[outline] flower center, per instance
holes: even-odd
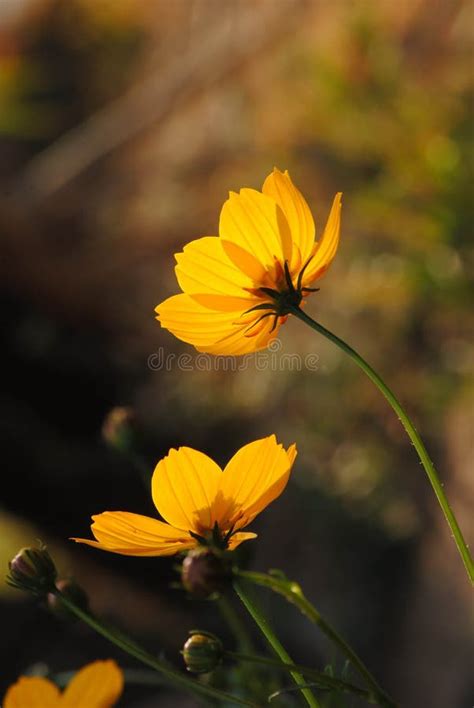
[[[263,294],[272,298],[273,302],[268,304],[272,311],[272,314],[279,316],[284,316],[290,313],[292,308],[300,305],[303,296],[301,290],[297,290],[293,287],[282,290],[276,290],[264,287],[260,288],[260,290]]]
[[[285,261],[280,287],[274,288],[263,286],[255,290],[255,294],[261,295],[266,298],[271,297],[272,303],[266,302],[255,306],[246,311],[246,313],[262,311],[264,313],[251,325],[251,329],[263,319],[272,316],[275,318],[271,332],[276,328],[280,317],[284,317],[290,314],[294,308],[298,308],[305,294],[319,290],[319,288],[302,287],[302,281],[304,273],[308,265],[312,258],[311,256],[300,271],[298,275],[296,288],[294,284],[287,261]]]
[[[228,541],[234,532],[232,526],[228,532],[223,532],[216,521],[212,529],[212,530],[203,531],[201,535],[190,530],[189,532],[192,537],[197,540],[200,545],[216,550],[226,550],[228,546]]]

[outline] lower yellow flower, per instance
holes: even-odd
[[[168,455],[158,463],[152,478],[152,498],[158,511],[166,522],[137,514],[119,511],[107,512],[94,516],[91,529],[96,540],[75,538],[71,540],[120,554],[135,556],[164,556],[179,553],[203,543],[233,550],[242,542],[256,537],[255,533],[241,532],[261,511],[281,494],[287,483],[296,454],[296,448],[293,444],[286,451],[272,435],[245,445],[235,454],[223,470],[205,454],[187,447],[171,449]]]
[[[231,192],[221,211],[218,236],[208,236],[189,242],[177,256],[176,277],[183,292],[169,298],[156,307],[157,317],[161,324],[178,338],[193,345],[200,351],[223,355],[239,355],[265,348],[275,336],[290,312],[289,307],[300,306],[304,298],[315,290],[313,283],[325,273],[337,251],[340,227],[341,194],[336,195],[324,230],[319,240],[315,241],[315,224],[307,203],[292,181],[287,171],[283,173],[276,169],[265,179],[261,192],[245,188],[238,194]]]
[[[3,708],[110,708],[115,705],[123,690],[123,673],[113,660],[94,662],[85,666],[76,673],[62,693],[51,680],[40,677],[20,677],[17,682],[8,689],[3,701]]]

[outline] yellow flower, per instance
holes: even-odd
[[[221,211],[218,237],[204,237],[188,243],[182,252],[177,254],[176,276],[183,293],[169,298],[156,307],[157,320],[178,338],[195,346],[199,351],[225,355],[238,355],[256,351],[267,346],[289,314],[289,306],[299,306],[304,298],[315,289],[310,287],[327,270],[337,251],[340,227],[341,193],[336,194],[326,226],[319,241],[315,242],[315,226],[311,212],[304,198],[292,182],[287,171],[283,173],[276,169],[265,180],[261,192],[246,188],[237,193],[231,192]]]
[[[76,673],[62,693],[53,682],[41,677],[20,677],[17,682],[8,689],[3,701],[3,708],[111,708],[119,698],[123,690],[123,674],[115,662],[111,660],[93,662],[85,666]]]
[[[232,550],[244,541],[256,537],[255,533],[241,532],[263,509],[281,494],[287,483],[296,454],[296,448],[293,444],[286,451],[272,435],[245,445],[235,454],[223,470],[205,454],[187,447],[170,450],[168,455],[158,463],[152,478],[152,499],[158,511],[167,523],[154,518],[127,512],[107,512],[94,516],[91,529],[96,540],[75,538],[71,540],[120,554],[135,556],[166,556],[190,549],[202,543]]]

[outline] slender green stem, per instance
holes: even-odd
[[[254,708],[258,708],[258,705],[250,701],[235,696],[208,685],[200,683],[164,664],[133,641],[127,638],[123,634],[103,625],[100,621],[76,605],[59,591],[56,592],[57,596],[65,607],[95,631],[134,658],[162,674],[168,682],[188,691],[217,699],[223,701]]]
[[[127,669],[122,667],[123,678],[126,685],[151,686],[162,686],[167,682],[154,671],[149,671],[145,669]],[[52,678],[55,684],[62,688],[65,688],[76,673],[76,671],[64,671],[54,674]]]
[[[335,344],[343,351],[361,368],[380,391],[389,403],[399,418],[416,450],[434,491],[449,526],[471,582],[474,583],[474,564],[466,542],[444,491],[443,486],[421,438],[411,420],[395,395],[373,368],[365,361],[361,355],[345,342],[314,320],[298,307],[291,307],[292,314]]]
[[[151,475],[150,467],[142,457],[133,451],[133,449],[127,449],[123,454],[128,458],[139,474],[143,484],[146,490],[149,491],[150,487],[152,474]]]
[[[238,580],[234,579],[233,585],[236,593],[256,623],[274,651],[283,663],[289,664],[293,663],[290,657],[270,626],[268,622],[260,610],[250,598]],[[306,683],[303,676],[298,671],[290,671],[296,686],[301,687],[301,692],[310,708],[320,708],[320,705],[310,689],[306,687]]]
[[[372,691],[368,691],[343,680],[335,678],[325,673],[318,671],[312,667],[308,667],[297,664],[291,664],[270,658],[230,651],[226,650],[224,655],[237,661],[251,662],[271,667],[288,672],[295,671],[314,681],[315,685],[325,690],[332,690],[342,692],[351,693],[363,698],[368,702],[374,704],[379,703],[379,699]]]
[[[236,575],[258,585],[266,587],[284,596],[288,601],[297,606],[299,610],[321,629],[321,630],[340,650],[347,658],[365,681],[381,705],[392,708],[396,705],[387,695],[379,685],[375,678],[356,653],[334,628],[324,619],[316,608],[307,600],[298,584],[285,578],[262,573],[236,570]]]
[[[218,605],[222,615],[234,636],[240,651],[249,652],[253,650],[253,647],[251,639],[246,629],[227,595],[223,594],[218,598]]]

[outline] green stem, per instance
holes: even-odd
[[[290,307],[291,313],[310,327],[327,338],[348,355],[366,374],[377,387],[389,403],[399,418],[416,450],[434,491],[449,526],[471,582],[474,583],[474,564],[467,545],[444,491],[443,486],[421,438],[408,415],[395,395],[373,368],[349,345],[310,317],[298,307]]]
[[[120,633],[105,626],[97,619],[77,606],[59,591],[55,593],[64,606],[95,631],[134,658],[159,672],[172,684],[191,692],[215,698],[223,701],[254,708],[258,708],[258,705],[250,701],[232,695],[211,686],[199,682],[165,665],[134,642],[125,637]]]
[[[334,643],[349,660],[353,666],[364,679],[374,695],[382,706],[389,708],[394,708],[396,704],[391,700],[379,685],[374,677],[352,648],[341,636],[321,615],[318,611],[307,599],[297,583],[286,579],[262,573],[236,570],[235,572],[238,576],[258,585],[266,587],[284,596],[288,601],[297,606],[299,610],[321,629],[324,634]]]
[[[249,652],[253,650],[253,646],[250,637],[235,610],[228,596],[226,595],[221,595],[218,601],[218,605],[222,615],[234,636],[238,646],[243,652]]]
[[[145,669],[122,669],[125,685],[152,686],[161,686],[165,685],[165,680],[158,676],[156,672],[148,671]],[[52,678],[55,684],[61,688],[65,688],[76,673],[76,671],[65,671],[54,674]]]
[[[254,655],[250,655],[226,650],[224,655],[237,661],[250,662],[263,665],[290,672],[295,671],[313,680],[315,684],[322,689],[350,693],[363,698],[368,702],[372,704],[376,704],[380,701],[373,692],[362,689],[348,682],[333,677],[310,667],[303,666],[298,664],[291,664],[268,658]]]
[[[151,474],[149,465],[147,465],[143,458],[132,450],[128,450],[125,454],[129,458],[131,462],[135,467],[138,472],[145,487],[147,491],[149,491],[151,482]]]
[[[275,634],[264,616],[247,594],[239,581],[235,578],[233,584],[236,593],[276,654],[284,664],[293,664],[292,660]],[[297,671],[290,671],[296,686],[301,687],[301,692],[310,708],[320,708],[320,705],[310,689],[306,687],[306,683],[303,676]]]
[[[131,444],[128,444],[119,449],[115,448],[124,458],[125,460],[129,461],[131,465],[139,475],[142,483],[147,491],[149,492],[152,474],[151,475],[150,467],[146,462],[146,460],[139,454],[135,452]]]

